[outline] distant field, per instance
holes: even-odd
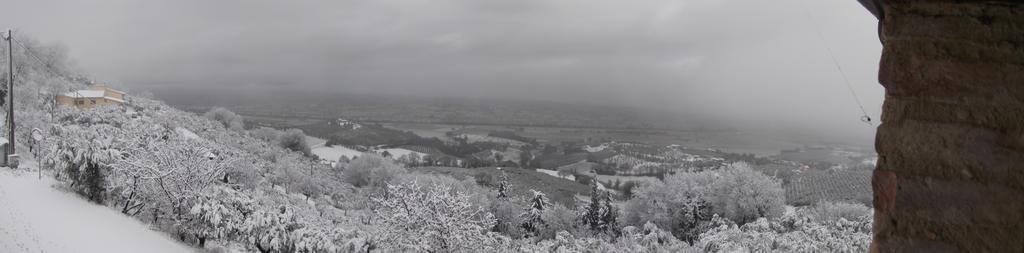
[[[396,123],[386,123],[381,125],[385,127],[406,131],[412,132],[417,135],[428,138],[438,138],[444,140],[448,138],[445,133],[452,130],[456,128],[456,126],[440,124],[418,124]]]
[[[847,164],[858,162],[846,156],[852,156],[852,154],[830,150],[820,149],[809,149],[807,150],[802,150],[798,152],[788,152],[779,154],[776,158],[791,161],[805,162],[814,161],[821,161],[836,164]]]
[[[512,186],[512,194],[517,196],[528,197],[532,196],[531,189],[537,190],[545,193],[553,201],[571,207],[575,205],[575,195],[590,196],[590,189],[588,186],[564,179],[551,176],[537,171],[515,168],[503,168],[500,170],[494,167],[465,169],[467,168],[441,167],[417,167],[410,169],[410,171],[431,174],[449,175],[458,179],[471,178],[478,173],[483,173],[490,174],[497,182],[501,177],[502,173],[507,175]]]
[[[850,170],[848,171],[818,171],[806,172],[794,176],[790,183],[784,186],[786,194],[787,203],[796,206],[810,205],[822,200],[833,201],[861,203],[872,207],[871,170]]]
[[[588,153],[576,153],[568,155],[557,154],[553,154],[543,155],[536,157],[536,159],[540,165],[541,168],[552,169],[576,163],[582,161],[586,160]]]
[[[598,181],[604,183],[609,182],[613,183],[617,181],[624,183],[628,181],[633,181],[637,183],[644,184],[652,184],[661,181],[655,177],[649,176],[623,176],[601,175],[597,175],[596,177]]]
[[[711,148],[734,153],[751,153],[761,156],[779,155],[780,150],[802,147],[802,144],[780,140],[771,136],[731,131],[697,131],[611,128],[587,127],[589,128],[548,126],[525,126],[474,124],[414,123],[400,123],[370,120],[366,123],[379,123],[386,128],[410,132],[423,137],[436,137],[443,140],[447,139],[446,132],[453,131],[457,133],[485,136],[492,131],[512,131],[521,136],[536,139],[541,143],[557,144],[563,142],[582,142],[588,140],[613,140],[621,142],[632,142],[663,146],[675,144],[697,149]],[[313,134],[326,137],[332,132],[321,128],[328,127],[324,121],[308,118],[288,116],[251,115],[243,113],[248,121],[264,125],[281,128],[297,127]],[[369,144],[377,140],[367,140]],[[324,122],[323,127],[318,123]],[[396,133],[390,135],[402,135]]]
[[[447,124],[417,123],[387,123],[383,126],[404,131],[409,131],[421,136],[427,136],[445,138],[444,133],[450,131],[465,134],[485,135],[494,131],[506,131],[515,130],[517,135],[536,139],[541,143],[582,142],[586,140],[600,140],[604,139],[625,142],[643,143],[662,146],[675,144],[698,149],[712,148],[735,153],[751,153],[763,156],[778,155],[781,149],[801,147],[802,145],[795,143],[777,140],[771,137],[739,132],[692,131],[636,129],[593,128],[535,126],[515,127],[499,125]]]

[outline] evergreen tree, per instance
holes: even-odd
[[[530,201],[530,206],[520,216],[523,222],[521,226],[528,235],[535,236],[546,226],[545,222],[542,217],[545,209],[550,206],[549,200],[544,193],[532,189],[533,195]]]
[[[587,207],[582,220],[583,224],[588,225],[591,230],[597,231],[601,229],[601,200],[600,196],[601,192],[599,190],[596,181],[591,184],[592,188],[591,195],[591,200]]]
[[[618,227],[618,210],[612,205],[611,194],[605,191],[602,197],[603,203],[603,209],[601,215],[601,222],[604,226],[604,231],[609,232],[617,236],[619,234]]]
[[[500,199],[504,199],[508,200],[509,196],[508,192],[510,187],[506,174],[502,173],[502,178],[498,186],[498,193],[497,197]]]
[[[611,195],[607,192],[599,189],[595,181],[592,185],[591,200],[583,213],[583,217],[581,217],[581,222],[585,225],[589,227],[591,231],[598,233],[605,233],[610,232],[613,234],[618,234],[617,228],[618,212],[612,204]]]

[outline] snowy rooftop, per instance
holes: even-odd
[[[102,90],[81,90],[69,92],[64,94],[64,96],[75,98],[103,98],[114,101],[123,103],[124,101],[120,99],[113,97],[105,96],[105,92]]]
[[[78,90],[80,91],[76,91],[65,93],[64,95],[69,97],[80,98],[103,98],[104,96],[104,91],[100,90]]]

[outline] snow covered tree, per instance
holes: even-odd
[[[353,160],[345,169],[342,176],[345,182],[357,187],[363,187],[367,186],[374,187],[383,187],[397,176],[406,172],[405,168],[389,160],[383,158],[377,155],[368,155],[362,156],[358,159]]]
[[[539,238],[544,239],[552,239],[556,236],[558,232],[566,231],[573,234],[578,234],[578,221],[576,211],[556,203],[546,208],[541,217],[545,225],[538,235]]]
[[[312,253],[317,252],[339,252],[341,248],[334,242],[336,233],[328,229],[306,226],[291,231],[288,235],[286,243],[280,252],[308,252]]]
[[[678,173],[667,177],[664,183],[656,182],[640,187],[633,198],[626,203],[625,222],[630,225],[639,225],[651,222],[671,231],[679,238],[689,242],[695,241],[701,233],[709,229],[711,219],[715,213],[725,219],[743,224],[759,217],[777,217],[781,215],[784,203],[784,194],[779,182],[751,169],[746,164],[738,163],[728,165],[716,170]]]
[[[372,198],[376,205],[375,212],[380,229],[376,236],[382,249],[386,251],[460,252],[475,252],[480,251],[493,244],[493,235],[487,232],[495,223],[494,216],[471,203],[468,194],[454,190],[449,185],[435,185],[428,187],[413,182],[408,184],[388,185],[385,192],[380,196]]]
[[[226,128],[236,131],[240,131],[244,129],[244,121],[242,116],[238,115],[231,111],[225,108],[221,107],[215,107],[208,111],[205,115],[205,117],[220,123]]]
[[[113,164],[114,172],[112,176],[114,180],[133,193],[127,195],[132,197],[136,190],[143,197],[155,202],[150,204],[151,208],[161,209],[160,212],[173,214],[172,219],[179,219],[188,212],[189,207],[183,201],[194,197],[222,178],[227,168],[237,162],[237,158],[211,158],[211,149],[198,140],[179,138],[169,138],[165,141],[161,138],[152,142],[129,146],[125,154],[126,159],[121,159]],[[128,184],[139,185],[127,187]]]
[[[411,152],[408,157],[409,161],[409,166],[417,166],[421,164],[421,157],[418,152]]]
[[[605,227],[605,231],[617,235],[619,232],[619,221],[618,223],[619,210],[612,204],[611,193],[605,192],[602,197],[603,203],[602,208],[603,210],[600,217],[601,222]]]
[[[544,193],[532,189],[533,196],[529,201],[529,207],[519,216],[522,222],[521,226],[528,235],[533,236],[537,236],[540,231],[546,227],[546,223],[543,219],[543,215],[546,208],[550,206],[549,200]]]
[[[289,227],[297,226],[296,217],[291,213],[287,207],[282,206],[268,210],[263,209],[257,210],[250,216],[245,221],[242,227],[247,240],[251,245],[261,252],[270,252],[278,250],[284,247],[288,237],[289,231]]]
[[[187,204],[191,206],[187,215],[178,221],[176,225],[181,233],[193,237],[200,248],[204,248],[207,240],[241,236],[241,230],[246,219],[255,210],[255,202],[247,196],[230,189],[217,187],[219,188],[205,192],[187,200]]]
[[[278,145],[282,147],[293,151],[300,152],[307,156],[311,156],[312,152],[310,147],[306,140],[306,137],[302,130],[298,129],[288,129],[278,137]]]
[[[583,210],[580,217],[581,223],[589,227],[592,232],[599,233],[609,233],[612,235],[618,234],[618,210],[612,205],[611,200],[610,193],[599,189],[596,181],[592,182],[591,200]]]
[[[510,197],[509,193],[511,185],[510,184],[508,180],[507,176],[503,171],[502,174],[501,180],[498,184],[497,191],[497,197],[500,199],[507,199]]]

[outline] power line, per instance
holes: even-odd
[[[31,49],[21,42],[15,38],[14,42],[18,44],[22,48],[39,63],[48,71],[55,75],[63,78],[70,82],[76,82],[74,78],[69,77],[57,70],[49,64],[38,55]]]
[[[852,87],[852,85],[832,50],[824,36],[820,28],[808,9],[807,9],[805,4],[805,13],[809,18],[816,34],[822,43],[834,65],[836,67],[840,74],[846,87],[854,99],[862,114],[861,120],[867,124],[872,125],[871,118],[866,111],[858,96]]]

